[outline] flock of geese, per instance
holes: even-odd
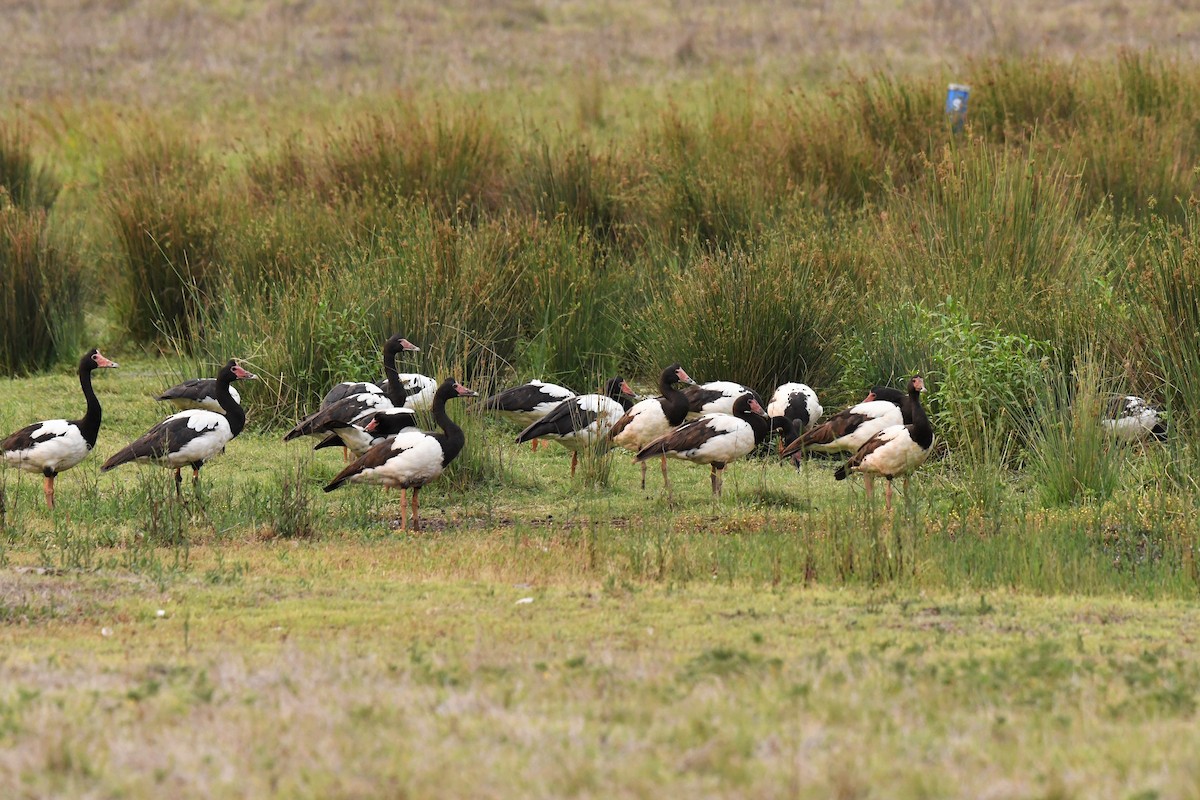
[[[779,456],[797,459],[806,452],[850,455],[833,473],[837,481],[860,472],[870,499],[875,476],[887,479],[886,506],[890,512],[895,477],[905,480],[930,456],[935,434],[919,398],[926,386],[920,374],[909,380],[906,391],[877,385],[859,403],[822,420],[823,410],[814,391],[802,382],[780,385],[766,405],[754,390],[728,380],[697,385],[680,364],[671,364],[659,376],[659,396],[639,400],[623,377],[610,378],[601,393],[578,395],[561,386],[536,380],[485,398],[482,407],[523,427],[515,442],[555,441],[572,453],[570,472],[574,477],[580,452],[594,443],[610,443],[634,453],[645,489],[647,462],[659,458],[665,487],[671,492],[666,461],[671,458],[709,465],[713,495],[720,496],[725,465],[748,455],[779,431]],[[464,448],[464,432],[445,412],[450,399],[479,396],[451,377],[439,383],[418,373],[398,373],[396,355],[420,349],[398,333],[384,342],[382,382],[343,382],[330,389],[319,409],[298,422],[283,438],[318,437],[315,448],[340,447],[355,456],[324,489],[328,493],[348,483],[369,483],[402,490],[402,527],[419,529],[419,489],[439,476]],[[213,379],[193,379],[169,389],[157,398],[181,408],[103,462],[102,472],[132,462],[172,468],[179,493],[183,468],[190,467],[197,483],[201,467],[243,430],[247,418],[232,383],[257,377],[230,359]],[[22,470],[43,474],[46,504],[53,510],[55,476],[83,461],[96,445],[103,411],[92,387],[92,371],[119,366],[92,348],[79,362],[78,375],[87,406],[83,418],[46,420],[28,425],[0,442],[5,462]],[[1158,410],[1136,397],[1116,397],[1104,422],[1117,438],[1125,441],[1166,435]],[[421,430],[417,412],[429,411],[439,430]]]

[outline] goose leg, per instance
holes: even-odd
[[[864,475],[865,494],[868,501],[873,497],[873,475]]]
[[[531,452],[536,452],[538,448],[538,439],[534,438],[531,443]]]
[[[44,477],[44,493],[48,508],[48,509],[53,510],[55,497],[54,490],[54,485],[55,475],[51,474]]]
[[[641,489],[645,491],[646,474],[647,470],[647,466],[644,460],[641,464]]]
[[[198,485],[199,479],[200,470],[201,464],[192,464],[193,476],[193,485],[194,491]]]
[[[349,461],[348,448],[345,446],[343,446],[343,459],[344,463],[348,463]]]
[[[889,478],[887,482],[885,498],[886,496],[886,509],[889,513],[891,510],[891,503],[893,491],[893,484],[891,479]]]
[[[578,452],[574,451],[572,454],[571,468],[570,472],[572,479],[575,475],[578,461]]]
[[[175,480],[175,484],[177,496],[181,496],[181,485],[182,481],[181,470],[180,468],[175,468],[174,473]]]
[[[402,530],[408,530],[407,509],[407,490],[402,488],[401,490],[402,494],[401,512],[402,518]]]
[[[418,497],[420,486],[416,486],[413,490],[412,497],[412,508],[413,530],[420,531],[419,510]]]
[[[710,480],[712,492],[715,495],[719,495],[719,477],[717,468],[715,464],[710,464]]]

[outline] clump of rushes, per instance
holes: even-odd
[[[27,131],[22,126],[0,122],[0,196],[0,206],[10,203],[25,211],[49,211],[57,198],[61,185],[56,175],[46,166],[38,163],[34,155]]]
[[[1063,505],[1110,499],[1119,486],[1123,461],[1122,453],[1101,423],[1106,407],[1105,391],[1107,366],[1091,349],[1076,353],[1074,369],[1071,374],[1058,373],[1051,376],[1035,399],[1024,431],[1027,442],[1028,467],[1039,495],[1047,505]]]
[[[126,153],[107,178],[103,189],[104,204],[117,244],[117,269],[119,277],[112,301],[119,319],[136,341],[149,342],[177,332],[184,342],[199,338],[195,323],[217,284],[221,264],[220,239],[229,205],[213,165],[200,151],[198,143],[163,135],[143,140]]]
[[[63,356],[75,353],[83,325],[81,266],[73,250],[55,241],[50,230],[46,213],[40,209],[29,212],[5,203],[0,197],[0,374],[21,374],[44,369]]]
[[[844,285],[835,273],[835,264],[815,236],[781,234],[760,240],[750,245],[707,253],[698,247],[686,252],[680,275],[650,287],[653,295],[641,312],[637,328],[646,373],[656,364],[681,361],[699,381],[732,379],[766,393],[783,381],[800,380],[820,387],[835,383],[834,339],[844,323],[839,303]]]

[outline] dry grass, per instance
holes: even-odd
[[[3,592],[70,592],[72,612],[59,619],[1,627],[0,781],[19,797],[105,795],[190,797],[543,796],[870,797],[964,796],[968,797],[1194,795],[1200,784],[1194,761],[1198,623],[1186,605],[1010,597],[963,597],[715,587],[619,587],[572,581],[561,585],[425,581],[408,558],[419,542],[355,545],[263,545],[195,553],[198,576],[163,592],[131,582],[114,594],[115,575],[2,578]],[[221,584],[231,558],[243,563],[243,578]]]
[[[297,3],[119,0],[27,2],[4,0],[0,5],[0,36],[6,44],[0,60],[6,99],[96,98],[153,105],[203,100],[233,108],[317,94],[330,98],[416,91],[490,92],[507,87],[538,88],[552,82],[583,121],[603,121],[603,100],[596,97],[596,81],[626,85],[705,79],[721,69],[801,82],[883,67],[903,71],[942,64],[952,69],[979,55],[1096,56],[1123,47],[1156,47],[1187,59],[1200,53],[1200,10],[1169,0],[1115,0],[1096,8],[1069,2],[927,0],[793,3],[707,0],[693,3],[510,0],[382,3],[373,0]]]

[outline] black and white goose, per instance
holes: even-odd
[[[636,454],[656,438],[682,423],[686,417],[689,407],[686,395],[674,387],[676,383],[696,384],[677,362],[662,370],[659,383],[661,396],[640,401],[631,407],[613,426],[609,434],[611,440],[619,446]],[[662,470],[665,484],[669,488],[665,455],[662,459]],[[641,464],[642,475],[641,488],[645,488],[646,465],[644,460]]]
[[[436,380],[428,376],[417,373],[400,373],[399,378],[407,393],[407,397],[402,406],[418,411],[431,411],[436,391],[439,387]]]
[[[633,405],[634,393],[625,380],[620,376],[607,380],[603,394],[587,394],[563,400],[541,418],[528,426],[515,440],[518,444],[543,438],[552,440],[572,451],[571,476],[575,476],[579,452],[596,441],[607,437],[609,431]]]
[[[105,472],[128,462],[154,464],[174,470],[177,492],[182,481],[181,470],[185,465],[193,469],[193,483],[198,483],[199,471],[205,462],[223,451],[226,445],[243,430],[246,418],[243,408],[233,400],[229,388],[233,381],[257,378],[231,359],[216,376],[216,396],[224,414],[201,409],[186,410],[172,415],[153,427],[142,436],[109,458],[100,469]]]
[[[766,407],[766,411],[773,423],[789,431],[781,445],[787,445],[816,426],[818,421],[823,413],[823,409],[814,390],[804,383],[790,382],[778,386]],[[789,424],[785,426],[777,420],[786,420]]]
[[[696,418],[703,414],[714,413],[732,414],[735,401],[742,395],[748,393],[761,404],[762,397],[752,389],[738,383],[729,381],[714,381],[686,388],[684,393],[688,400],[689,407],[688,418]]]
[[[1167,433],[1166,420],[1161,409],[1149,403],[1142,397],[1127,395],[1108,398],[1105,414],[1101,421],[1103,427],[1119,444],[1131,444],[1149,440],[1166,441]]]
[[[389,380],[385,369],[385,378],[377,382],[349,381],[338,383],[329,390],[322,400],[320,407],[322,409],[334,404],[347,397],[362,394],[370,394],[387,395],[389,391]],[[402,348],[402,352],[421,352],[420,348],[408,342],[407,346]]]
[[[384,371],[388,382],[388,393],[364,392],[344,397],[304,418],[282,438],[287,441],[306,435],[324,436],[329,433],[337,433],[345,445],[349,445],[347,437],[353,439],[356,435],[352,425],[365,417],[374,412],[386,409],[398,409],[405,405],[408,394],[396,369],[396,354],[406,351],[417,351],[416,347],[401,335],[395,334],[384,343],[383,352]],[[412,415],[411,425],[415,427],[415,412],[408,410],[408,414]]]
[[[574,392],[562,386],[535,379],[528,383],[507,389],[486,398],[483,403],[483,409],[495,412],[500,416],[524,428],[537,422],[562,402],[576,396]],[[537,438],[532,440],[532,448],[536,450]]]
[[[864,474],[867,498],[871,498],[874,476],[878,475],[887,479],[886,506],[890,512],[893,488],[892,481],[896,476],[904,476],[904,489],[907,493],[909,475],[927,459],[934,442],[934,432],[920,401],[920,394],[925,391],[924,379],[918,375],[911,379],[908,386],[908,411],[911,415],[912,423],[895,425],[882,430],[861,446],[849,460],[834,472],[835,480],[844,480],[852,471]]]
[[[78,368],[79,381],[87,404],[85,416],[77,420],[54,419],[35,423],[13,433],[0,442],[0,449],[6,462],[22,470],[42,474],[44,478],[44,493],[48,508],[54,509],[54,481],[58,474],[79,464],[92,450],[97,440],[102,418],[101,406],[92,386],[92,371],[98,368],[116,368],[118,364],[106,358],[96,349],[92,349],[81,358]]]
[[[636,459],[642,463],[656,456],[674,458],[700,464],[710,464],[712,493],[720,497],[722,491],[723,471],[727,464],[750,453],[769,436],[772,427],[760,402],[747,392],[734,401],[731,414],[709,413],[672,430],[652,441],[637,454]]]
[[[337,423],[313,449],[317,450],[332,447],[346,448],[358,458],[373,446],[405,430],[417,430],[415,411],[405,408],[387,408],[368,413],[346,425]]]
[[[840,412],[814,427],[782,450],[781,457],[798,456],[805,450],[831,454],[843,452],[854,453],[877,433],[895,425],[907,424],[912,419],[904,412],[909,400],[904,393],[892,388],[879,386],[873,388],[862,402]]]
[[[169,402],[180,410],[201,409],[224,413],[216,397],[216,380],[212,378],[197,378],[188,380],[171,387],[158,396],[156,400]],[[231,386],[229,392],[234,401],[240,405],[241,401],[240,395],[236,389]]]
[[[442,431],[406,431],[369,449],[364,455],[345,467],[324,489],[328,493],[348,482],[381,484],[389,488],[412,489],[412,517],[414,530],[420,529],[418,493],[422,487],[439,476],[461,451],[465,443],[464,431],[446,414],[445,405],[448,400],[455,397],[477,396],[477,393],[467,388],[452,378],[446,378],[435,392],[431,409],[433,417]],[[404,529],[408,529],[406,499],[402,497],[402,522]]]

